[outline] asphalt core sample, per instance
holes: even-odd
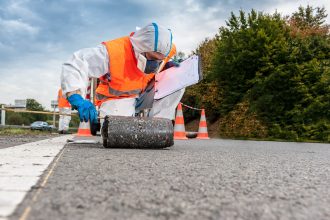
[[[168,119],[160,118],[137,117],[117,116],[107,116],[102,127],[103,146],[107,148],[148,148],[152,149],[161,148],[165,148],[174,145],[173,134],[173,128],[172,121]]]

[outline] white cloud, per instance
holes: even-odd
[[[12,16],[17,16],[15,17],[26,19],[31,21],[31,20],[35,21],[40,19],[35,12],[32,11],[27,7],[29,2],[31,1],[28,0],[11,0],[5,9],[6,13],[10,14]]]
[[[290,15],[294,12],[297,11],[298,7],[301,6],[305,7],[308,5],[310,5],[314,7],[325,7],[325,8],[327,11],[327,13],[330,13],[330,1],[328,0],[310,0],[290,1],[283,1],[283,0],[279,2],[274,2],[274,4],[269,7],[262,9],[266,12],[271,13],[275,12],[275,10],[283,15]],[[330,16],[328,16],[326,22],[329,23],[330,23]]]
[[[157,19],[160,23],[169,27],[173,31],[174,41],[176,43],[178,51],[183,51],[187,55],[188,55],[197,48],[198,45],[206,38],[210,38],[214,37],[217,32],[219,27],[225,24],[225,19],[223,19],[227,16],[220,12],[219,8],[208,7],[200,8],[202,7],[197,1],[193,0],[188,0],[178,8],[174,7],[169,9],[168,13]]]
[[[17,34],[23,35],[21,34],[35,35],[39,32],[39,28],[31,25],[22,21],[21,19],[15,20],[5,20],[0,18],[0,33],[4,34],[8,34],[12,35]]]
[[[13,52],[14,50],[15,49],[11,47],[6,44],[5,44],[0,41],[0,51]]]
[[[1,90],[0,103],[4,103],[7,104],[12,103],[13,105],[15,99],[23,99],[32,98],[36,100],[49,110],[51,100],[56,100],[57,96],[57,92],[60,86],[60,70],[62,61],[56,60],[51,60],[41,64],[40,66],[36,67],[31,67],[24,69],[20,65],[7,68],[2,70],[3,73],[1,77],[0,86]]]
[[[187,0],[186,3],[187,12],[199,12],[201,9],[200,4],[194,0]]]

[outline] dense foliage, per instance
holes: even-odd
[[[49,123],[51,126],[53,123],[53,115],[38,114],[26,113],[22,113],[6,111],[6,124],[9,125],[29,125],[34,122],[37,121],[45,121]],[[40,111],[45,111],[44,107],[38,102],[34,99],[27,99],[27,103],[26,108],[27,110]],[[80,122],[78,117],[72,117],[70,123],[70,127],[78,127]],[[56,116],[56,126],[58,126],[58,120],[59,120],[58,116]]]
[[[9,112],[10,111],[6,112],[6,124],[13,125],[29,125],[33,122],[36,121],[47,121],[48,118],[47,115],[35,114],[27,113],[23,113]],[[42,105],[34,99],[27,99],[26,108],[27,110],[40,111],[44,111],[44,109]]]
[[[267,137],[297,140],[311,140],[330,141],[330,47],[329,26],[325,25],[324,21],[327,15],[324,8],[315,8],[309,6],[305,8],[301,7],[289,17],[282,17],[278,12],[271,15],[253,10],[247,14],[241,10],[238,16],[232,13],[225,27],[221,27],[218,34],[215,38],[202,43],[195,53],[200,53],[203,61],[206,78],[204,82],[188,90],[185,98],[186,102],[207,107],[211,116],[216,116],[219,120],[221,134],[225,136],[256,137]],[[232,126],[227,126],[232,122],[236,123]],[[211,89],[216,84],[216,89]],[[212,48],[209,47],[212,41]]]

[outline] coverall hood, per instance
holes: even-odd
[[[151,23],[146,26],[136,31],[130,38],[130,40],[134,48],[135,54],[141,54],[141,53],[153,51],[158,52],[166,56],[168,55],[171,49],[172,45],[172,34],[170,29],[166,28],[155,23]]]

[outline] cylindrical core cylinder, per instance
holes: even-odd
[[[172,146],[174,144],[173,137],[173,128],[172,121],[168,119],[160,118],[137,117],[115,116],[107,116],[102,127],[103,146],[107,148],[164,148]]]

